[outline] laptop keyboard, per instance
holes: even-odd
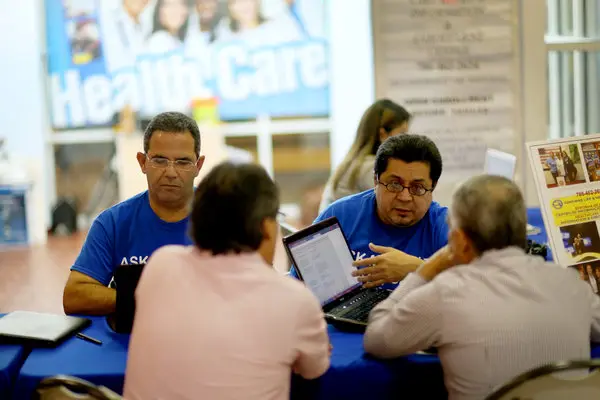
[[[370,311],[380,302],[389,296],[390,292],[383,290],[377,290],[375,291],[369,291],[355,297],[341,307],[340,308],[340,312],[335,314],[341,317],[362,322],[367,322]]]

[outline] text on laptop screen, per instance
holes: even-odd
[[[353,258],[338,224],[334,224],[311,235],[289,244],[289,249],[296,263],[296,267],[300,272],[305,283],[323,305],[344,295],[360,285],[355,277],[350,274],[356,268],[352,266]]]

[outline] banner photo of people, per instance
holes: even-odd
[[[596,173],[596,166],[600,164],[600,135],[588,135],[527,144],[528,152],[550,244],[556,263],[577,269],[584,280],[589,282],[597,294],[600,280],[600,187]]]
[[[329,112],[329,78],[327,33],[325,29],[325,7],[323,0],[46,0],[46,15],[49,87],[53,128],[62,129],[112,125],[124,109],[133,109],[142,119],[166,110],[186,112],[191,115],[193,104],[209,100],[216,102],[220,119],[225,121],[253,119],[260,115],[277,117],[327,116]]]

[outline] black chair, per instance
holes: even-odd
[[[79,378],[63,375],[55,376],[43,379],[38,385],[32,399],[37,400],[122,400],[122,397],[104,386],[97,386],[89,382]]]
[[[553,363],[536,368],[518,376],[495,390],[485,400],[595,400],[600,399],[600,358],[592,360],[578,360]]]

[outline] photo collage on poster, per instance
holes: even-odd
[[[554,261],[562,265],[577,269],[582,279],[589,283],[596,294],[600,283],[600,228],[598,224],[600,217],[600,175],[596,172],[600,166],[600,135],[589,135],[538,143],[528,143],[529,154],[539,195],[542,211],[548,234],[548,240],[553,251]]]

